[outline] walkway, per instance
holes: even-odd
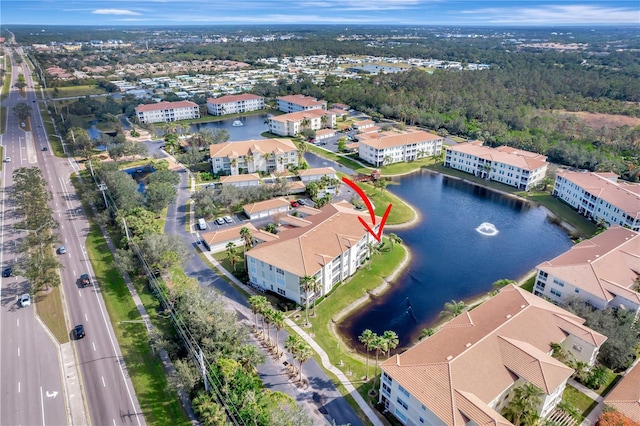
[[[568,382],[568,384],[574,387],[578,390],[586,395],[593,400],[598,402],[598,405],[592,410],[581,424],[581,426],[591,426],[595,425],[604,407],[604,398],[592,390],[586,387],[572,378]]]

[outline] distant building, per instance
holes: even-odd
[[[638,313],[640,306],[640,294],[636,289],[640,272],[640,233],[618,226],[614,226],[588,240],[583,241],[570,248],[570,250],[551,260],[543,262],[537,266],[537,278],[533,291],[536,295],[547,298],[556,303],[563,304],[572,299],[581,299],[599,309],[622,306],[629,311]]]
[[[277,98],[278,106],[278,110],[288,113],[303,111],[314,109],[327,109],[327,102],[303,95],[289,95]]]
[[[153,104],[145,104],[137,106],[135,109],[138,120],[142,123],[170,122],[189,119],[195,119],[200,117],[199,111],[199,107],[196,103],[189,101],[178,101],[176,102],[161,102]]]
[[[219,116],[230,114],[241,113],[252,111],[260,110],[264,109],[264,97],[251,94],[242,94],[240,95],[228,95],[217,98],[211,98],[207,99],[207,109],[210,115]]]
[[[290,202],[284,198],[281,197],[273,199],[249,204],[243,206],[243,213],[252,220],[263,218],[274,217],[280,215],[286,215],[290,208]]]
[[[366,133],[358,136],[359,141],[358,148],[359,157],[365,161],[377,167],[399,162],[415,160],[421,158],[440,154],[444,138],[424,131],[411,131],[399,133],[390,131],[392,132]]]
[[[478,177],[503,183],[521,190],[530,190],[544,179],[547,168],[547,156],[506,146],[494,148],[483,146],[480,140],[467,143],[461,143],[454,146],[447,147],[444,166],[464,171]]]
[[[630,228],[635,231],[640,231],[640,185],[617,180],[619,176],[613,173],[591,172],[575,172],[563,170],[558,172],[553,189],[553,195],[568,203],[581,214],[597,222],[601,220],[606,226],[619,225]]]
[[[224,176],[220,177],[220,183],[223,187],[226,186],[247,187],[248,186],[260,186],[260,177],[258,173],[250,173],[248,174],[243,174]]]
[[[512,424],[500,414],[512,399],[516,388],[529,383],[542,393],[541,404],[535,408],[542,419],[549,415],[560,401],[568,380],[575,370],[551,356],[550,343],[556,343],[578,360],[592,366],[599,350],[607,337],[585,326],[585,320],[516,286],[509,285],[489,300],[449,321],[440,330],[403,353],[393,356],[381,364],[382,373],[379,392],[382,405],[403,424],[442,426],[484,425],[505,426]]]
[[[210,160],[213,174],[224,173],[232,175],[261,172],[282,172],[287,171],[289,167],[298,165],[298,154],[296,145],[289,139],[264,139],[214,144],[210,146]]]
[[[336,123],[336,115],[322,109],[313,109],[269,117],[269,129],[271,133],[283,136],[296,136],[305,129],[318,130],[327,127],[333,128]]]
[[[367,119],[368,120],[364,120],[353,122],[352,127],[356,130],[361,131],[368,128],[376,126],[376,124],[373,120]]]

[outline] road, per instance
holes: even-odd
[[[284,373],[284,366],[280,360],[276,361],[266,353],[266,362],[258,367],[258,373],[265,386],[271,390],[283,392],[291,396],[300,404],[308,404],[319,411],[329,424],[346,425],[356,426],[363,424],[349,404],[336,388],[331,380],[313,358],[306,362],[302,369],[309,382],[309,387],[305,389],[299,389]],[[230,300],[230,304],[235,307],[240,319],[254,320],[246,299],[242,294],[211,270],[209,266],[195,253],[186,261],[184,267],[187,274],[197,279],[201,286],[210,289],[214,289]],[[165,227],[165,233],[177,235],[196,250],[198,237],[185,229],[189,220],[186,214],[186,205],[191,194],[187,185],[187,176],[185,170],[180,171],[181,180],[175,203],[169,205]],[[279,333],[279,346],[283,347],[288,334],[282,329]],[[155,149],[150,146],[150,152]],[[155,144],[149,141],[148,145]]]
[[[17,303],[18,296],[29,292],[29,284],[23,276],[1,277],[0,294],[0,376],[2,380],[2,390],[0,396],[0,417],[2,424],[19,425],[67,424],[67,414],[58,346],[35,316],[34,305],[22,307]],[[22,129],[21,123],[11,110],[19,101],[28,102],[35,97],[32,93],[25,99],[14,89],[3,103],[7,110],[5,132],[2,136],[3,155],[13,160],[2,164],[2,194],[0,218],[1,238],[0,263],[3,269],[14,264],[18,259],[17,246],[24,234],[13,230],[13,224],[19,220],[14,213],[14,205],[9,199],[12,183],[12,172],[18,168],[36,165],[38,154],[29,135]],[[23,71],[22,66],[12,63],[12,86]],[[10,61],[11,55],[4,55]]]
[[[58,224],[61,243],[66,247],[67,253],[59,256],[64,267],[61,271],[62,287],[67,310],[67,326],[70,331],[75,324],[83,324],[86,331],[85,338],[61,345],[71,345],[79,368],[84,399],[81,404],[74,404],[70,397],[70,419],[76,419],[74,411],[88,409],[86,423],[97,425],[143,425],[145,422],[104,304],[99,285],[96,281],[84,245],[89,229],[89,224],[70,180],[71,173],[78,169],[74,160],[56,158],[50,150],[42,151],[48,144],[41,116],[36,104],[31,74],[23,69],[27,84],[26,103],[32,106],[31,119],[31,132],[23,132],[25,136],[2,141],[7,146],[15,146],[15,159],[10,164],[16,167],[39,166],[53,194],[51,205]],[[38,420],[22,421],[20,416],[35,411],[32,397],[23,405],[29,409],[16,414],[15,419],[8,420],[4,411],[11,401],[2,399],[3,411],[0,415],[3,424],[41,424]],[[40,350],[34,351],[30,362],[20,360],[19,364],[6,368],[14,371],[27,370],[29,365],[41,361]],[[92,278],[92,286],[85,288],[79,288],[79,275],[87,272]],[[20,125],[7,102],[9,124],[6,129],[13,129]],[[60,378],[60,371],[48,356],[49,373]],[[70,423],[64,415],[46,423],[59,425]],[[3,343],[2,376],[5,381],[5,347]],[[44,345],[45,339],[34,339],[34,344]],[[16,94],[11,96],[16,102],[20,95]],[[7,336],[18,334],[8,331]],[[3,236],[8,233],[3,226]],[[22,67],[14,66],[14,71]],[[85,421],[75,421],[76,425]],[[5,243],[2,252],[6,252]],[[3,333],[5,321],[3,317]]]

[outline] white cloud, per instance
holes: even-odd
[[[476,15],[484,21],[491,23],[502,24],[512,23],[517,24],[590,24],[623,23],[640,23],[640,10],[621,7],[603,7],[588,5],[550,5],[548,6],[534,7],[488,8],[460,11],[460,13],[472,15]]]
[[[93,14],[108,15],[141,15],[140,13],[125,9],[97,9],[92,11]]]

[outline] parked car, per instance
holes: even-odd
[[[58,254],[66,254],[67,252],[67,250],[65,246],[60,246],[57,251]]]
[[[224,218],[223,218],[225,222],[229,224],[233,223],[233,219],[229,216],[224,216]]]
[[[48,151],[48,147],[44,146],[46,147],[42,147],[41,150],[42,151]]]
[[[27,293],[26,293],[21,296],[20,295],[19,302],[20,306],[24,307],[32,305],[31,304],[31,299],[29,294]]]
[[[303,206],[306,205],[304,200],[302,199],[301,199],[297,200],[297,202],[298,204]]]
[[[91,283],[90,278],[88,274],[82,274],[80,277],[80,282],[82,287],[86,287],[91,285]]]
[[[2,276],[5,277],[10,277],[12,274],[12,267],[6,267],[3,271]]]
[[[217,218],[215,222],[217,223],[215,224],[221,225],[225,224],[225,222],[224,218],[220,217],[218,218]]]
[[[4,158],[4,162],[5,162],[7,163],[12,161],[11,157],[6,157]]]
[[[299,207],[299,203],[295,201],[291,201],[290,206],[296,208],[294,207]]]
[[[72,332],[74,340],[78,340],[85,337],[85,332],[84,328],[82,324],[80,324],[75,326]]]

